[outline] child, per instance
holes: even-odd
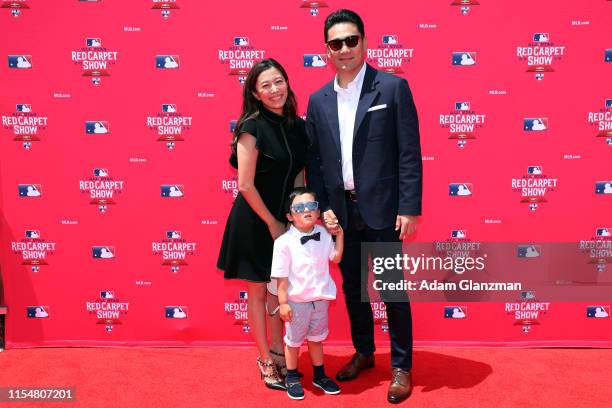
[[[287,393],[291,399],[304,399],[304,392],[297,369],[299,350],[304,339],[308,339],[308,347],[314,370],[313,384],[328,394],[339,394],[340,388],[324,373],[322,341],[328,336],[328,311],[329,301],[336,298],[336,287],[329,273],[329,261],[337,263],[341,260],[344,242],[342,229],[337,233],[335,246],[330,234],[322,227],[316,224],[320,214],[314,193],[303,188],[298,188],[291,193],[286,211],[288,220],[292,223],[288,231],[279,237],[274,243],[271,277],[277,279],[280,316],[286,325],[285,348],[287,371],[286,379]]]

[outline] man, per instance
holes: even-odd
[[[363,22],[357,14],[349,10],[338,10],[327,17],[324,29],[328,60],[336,69],[336,77],[309,98],[306,126],[311,143],[307,165],[308,185],[317,193],[326,227],[332,231],[341,224],[345,231],[345,252],[340,267],[343,278],[343,289],[351,326],[351,336],[356,352],[351,359],[338,373],[336,378],[341,382],[355,379],[363,369],[373,367],[375,350],[373,316],[369,301],[361,285],[361,242],[388,242],[397,244],[416,229],[417,217],[421,213],[422,167],[417,114],[407,82],[401,78],[378,71],[365,63],[367,48]],[[388,402],[397,403],[409,397],[412,387],[410,370],[412,366],[412,326],[410,305],[404,292],[404,302],[386,302],[391,344],[392,379],[387,396]]]

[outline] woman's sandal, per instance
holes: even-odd
[[[278,353],[270,349],[270,353],[272,358],[281,377],[284,378],[286,377],[287,371],[285,356],[283,353]],[[304,377],[302,373],[298,371],[298,375],[300,378]]]
[[[257,360],[258,367],[260,371],[261,377],[266,387],[277,390],[286,391],[286,387],[285,382],[281,379],[277,370],[276,365],[273,361],[271,362],[263,362],[259,356]],[[272,372],[266,373],[266,368],[270,368]]]

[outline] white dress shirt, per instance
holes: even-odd
[[[336,298],[336,287],[329,271],[329,263],[335,254],[335,245],[330,234],[321,225],[315,225],[311,233],[302,233],[292,225],[288,231],[275,240],[274,245],[271,272],[271,278],[288,277],[288,300],[295,302],[307,302],[321,300],[332,300]],[[303,245],[300,237],[320,233],[320,241],[310,239]]]
[[[334,89],[337,94],[338,114],[342,161],[342,171],[344,186],[345,190],[354,190],[355,187],[354,183],[352,157],[355,119],[365,74],[366,68],[365,62],[356,77],[344,88],[340,87],[338,83],[338,76],[336,75],[334,82]]]

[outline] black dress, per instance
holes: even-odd
[[[256,117],[246,120],[239,130],[255,136],[258,154],[254,184],[267,208],[279,221],[286,223],[284,204],[293,189],[294,181],[298,174],[305,166],[307,143],[304,121],[298,117],[290,126],[285,118],[262,108]],[[217,264],[217,268],[223,270],[225,279],[239,279],[257,282],[269,282],[273,247],[273,241],[268,228],[264,221],[256,214],[242,195],[238,194],[231,209],[226,225]],[[229,160],[236,168],[235,155],[233,160]]]

